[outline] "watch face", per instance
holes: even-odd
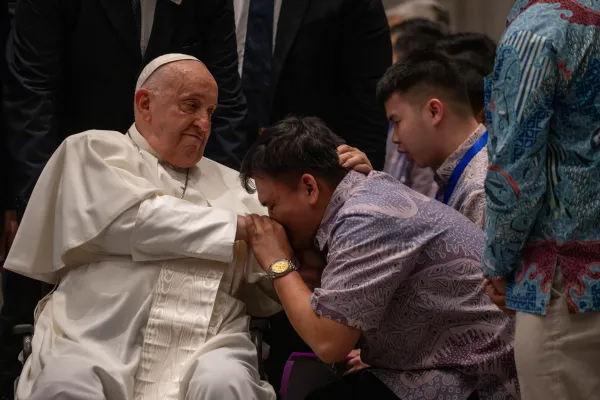
[[[282,273],[288,270],[289,266],[289,265],[288,261],[278,261],[274,263],[273,263],[271,267],[272,272],[277,273]]]

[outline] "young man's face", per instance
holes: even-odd
[[[305,175],[299,179],[298,184],[295,188],[279,179],[261,174],[254,177],[258,198],[262,205],[268,208],[269,216],[284,227],[291,245],[295,251],[311,249],[314,244],[314,239],[323,217],[322,211],[314,205],[318,202],[319,191],[314,180],[310,182],[305,181],[306,176],[313,178],[309,175]]]
[[[393,93],[391,97],[385,102],[386,114],[393,127],[393,132],[392,141],[398,145],[398,152],[408,154],[409,159],[414,160],[419,167],[432,167],[436,165],[435,144],[436,137],[435,132],[436,115],[434,110],[432,112],[429,101],[424,105],[417,104],[409,102],[408,98],[398,93]]]

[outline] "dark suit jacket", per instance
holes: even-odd
[[[135,83],[143,67],[154,58],[163,54],[177,52],[191,54],[204,61],[219,85],[219,106],[213,120],[212,133],[205,156],[232,167],[238,167],[247,147],[247,138],[240,128],[246,113],[245,101],[241,93],[238,71],[233,5],[231,0],[183,0],[179,6],[170,0],[157,0],[153,29],[146,53],[142,58],[130,0],[20,0],[16,7],[13,28],[8,42],[7,57],[9,70],[8,87],[4,102],[8,115],[8,132],[9,146],[16,159],[13,168],[17,184],[16,195],[22,198],[28,197],[43,167],[62,140],[69,135],[92,129],[115,130],[125,132],[133,122],[133,103]]]
[[[8,203],[8,195],[9,191],[7,177],[8,179],[8,153],[5,138],[4,114],[0,102],[0,229],[2,229],[3,217],[3,211],[5,210]],[[8,0],[0,0],[0,86],[0,99],[2,96],[2,85],[6,73],[5,56],[5,45],[10,24],[8,4]]]
[[[366,152],[376,169],[383,170],[388,126],[383,106],[377,103],[375,93],[377,83],[392,62],[392,52],[387,21],[381,0],[283,0],[279,18],[273,64],[272,88],[274,88],[272,102],[272,123],[291,114],[321,117],[333,131],[352,145]]]

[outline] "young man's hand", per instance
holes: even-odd
[[[261,268],[267,272],[272,263],[280,259],[286,259],[291,260],[293,256],[293,252],[285,231],[281,225],[269,217],[253,214],[245,217],[247,241],[252,250],[255,257]]]
[[[504,279],[492,280],[485,278],[483,283],[485,292],[493,303],[504,312],[509,315],[515,313],[513,310],[506,308],[506,289],[505,291],[506,282]]]
[[[370,367],[370,366],[362,362],[360,355],[361,351],[360,349],[355,349],[350,352],[349,357],[353,358],[347,362],[347,366],[348,368],[344,375],[356,372]]]

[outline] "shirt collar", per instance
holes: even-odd
[[[358,184],[368,178],[363,174],[354,171],[350,171],[337,187],[332,196],[327,207],[323,218],[316,235],[315,239],[315,243],[322,252],[325,248],[328,240],[339,212],[347,200],[351,197],[355,190],[359,186]]]
[[[453,152],[435,172],[435,180],[440,188],[446,186],[454,170],[464,155],[472,146],[486,131],[485,125],[480,124],[476,130]]]
[[[142,135],[138,130],[135,123],[129,128],[128,132],[133,142],[139,149],[147,152],[159,160],[161,159],[156,152],[151,147],[146,139]]]

